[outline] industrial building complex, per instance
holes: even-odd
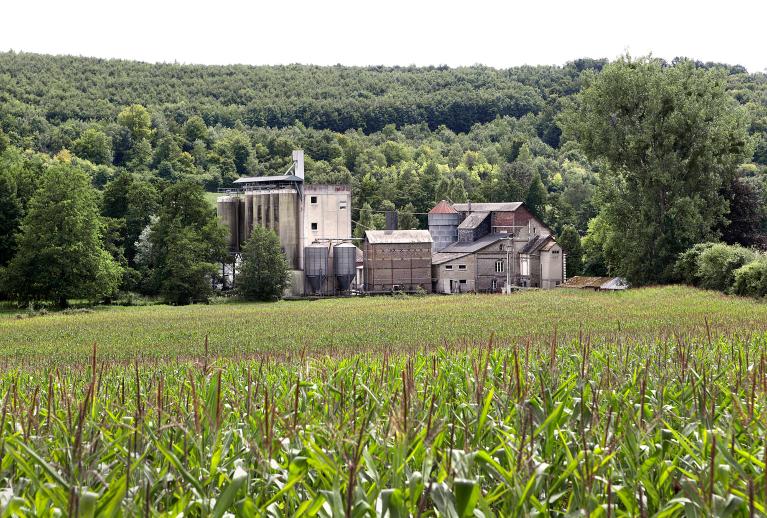
[[[387,214],[387,230],[366,230],[364,240],[356,243],[352,236],[352,194],[349,185],[304,185],[304,151],[293,151],[293,164],[284,175],[240,178],[217,199],[217,212],[220,220],[229,230],[229,250],[236,256],[256,225],[275,230],[292,271],[290,294],[295,296],[358,293],[424,292],[431,293],[500,292],[523,288],[554,288],[565,282],[566,256],[549,229],[520,202],[504,203],[452,203],[442,200],[428,214],[428,230],[396,230],[396,218]]]
[[[257,225],[273,230],[277,235],[292,273],[290,295],[330,295],[352,290],[357,276],[358,248],[351,243],[351,188],[344,185],[304,185],[304,151],[293,151],[293,164],[285,174],[278,176],[246,177],[235,180],[235,188],[229,189],[217,199],[217,211],[219,219],[229,230],[228,236],[230,251],[237,256],[243,242],[250,237],[253,227]]]

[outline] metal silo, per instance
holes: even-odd
[[[357,247],[350,243],[343,243],[333,246],[333,268],[340,291],[349,291],[352,282],[356,276],[356,267]]]
[[[227,242],[231,252],[238,252],[240,247],[240,222],[239,214],[240,202],[238,198],[233,196],[222,196],[217,199],[217,215],[222,224],[227,227],[228,231]]]
[[[456,210],[446,201],[442,200],[428,213],[428,221],[429,231],[433,240],[432,245],[432,252],[436,252],[458,241],[458,227],[462,220],[462,215]]]
[[[320,244],[312,244],[304,248],[304,260],[305,276],[309,284],[310,292],[315,294],[320,292],[328,273],[328,246]]]

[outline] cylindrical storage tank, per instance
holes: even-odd
[[[254,195],[252,192],[246,192],[244,197],[243,230],[243,242],[250,238],[254,223],[254,217],[253,213]]]
[[[238,236],[240,248],[246,239],[245,234],[245,201],[242,197],[238,197],[239,208],[238,209],[238,222],[239,220],[238,229]]]
[[[217,213],[219,221],[228,229],[227,242],[231,252],[238,252],[240,247],[239,225],[239,209],[240,203],[238,198],[233,196],[222,196],[217,199]]]
[[[443,249],[453,243],[457,242],[458,238],[458,227],[461,221],[461,214],[456,212],[454,213],[433,213],[428,215],[428,221],[429,231],[433,240],[432,251],[436,252]]]
[[[333,246],[333,269],[337,280],[338,286],[340,291],[349,291],[352,282],[356,276],[356,267],[357,247],[350,243],[344,243]]]
[[[328,273],[328,247],[321,244],[312,244],[304,248],[304,270],[306,278],[309,284],[310,292],[317,294],[320,291]]]

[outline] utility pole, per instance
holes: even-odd
[[[514,235],[512,231],[506,238],[506,253],[507,257],[506,264],[506,286],[504,291],[508,294],[511,293],[511,266],[512,268],[511,256],[513,252],[513,239]]]

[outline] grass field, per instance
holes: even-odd
[[[584,291],[545,291],[521,293],[510,297],[481,295],[417,297],[402,299],[383,297],[290,301],[268,304],[229,303],[180,307],[154,306],[102,308],[92,313],[63,315],[51,314],[41,317],[17,319],[10,313],[0,314],[0,358],[87,362],[93,345],[97,344],[100,357],[107,359],[129,359],[135,356],[163,358],[185,357],[200,355],[207,334],[211,354],[223,356],[249,355],[266,351],[278,352],[307,350],[330,353],[388,349],[403,351],[468,342],[487,343],[492,333],[499,344],[526,340],[549,341],[556,327],[560,339],[572,338],[582,333],[597,339],[614,339],[620,329],[625,339],[652,340],[676,333],[702,335],[707,319],[715,333],[742,335],[767,330],[767,304],[681,287],[665,287],[614,293],[599,293]]]
[[[679,287],[666,287],[610,293],[555,291],[496,296],[343,299],[262,304],[224,304],[178,308],[160,306],[100,309],[92,313],[17,318],[0,315],[0,431],[0,515],[145,516],[381,516],[754,516],[767,514],[767,448],[767,362],[765,358],[767,304]]]

